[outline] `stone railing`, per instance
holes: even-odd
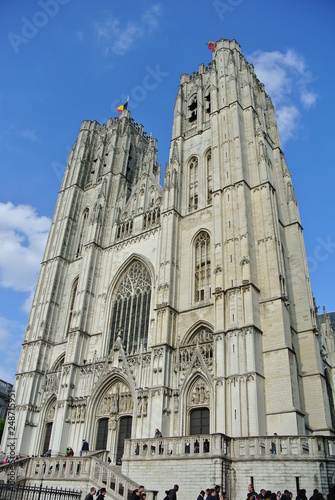
[[[24,479],[38,483],[49,483],[54,484],[58,482],[62,483],[71,482],[72,485],[81,489],[86,486],[87,482],[94,485],[98,488],[105,486],[109,497],[119,500],[128,500],[134,489],[138,487],[138,484],[128,478],[121,473],[120,467],[113,465],[108,465],[95,455],[106,452],[97,452],[84,457],[33,457],[29,459],[25,459],[28,463],[24,471]],[[157,495],[157,491],[147,490],[147,500],[155,500]],[[20,466],[18,461],[16,467]]]
[[[105,485],[108,494],[109,493],[115,498],[119,500],[126,500],[131,497],[133,490],[139,486],[139,485],[131,480],[120,472],[119,468],[115,466],[109,466],[98,459],[92,458],[92,466],[90,478],[100,485]],[[151,490],[146,490],[146,493],[148,500],[155,500],[158,492]]]
[[[169,437],[157,439],[129,439],[125,441],[123,460],[133,460],[162,458],[181,457],[185,458],[192,457],[225,457],[231,460],[270,458],[294,459],[299,458],[303,459],[320,457],[335,457],[335,437],[315,436],[274,436],[239,438],[232,439],[222,434],[179,437]]]
[[[233,439],[231,443],[231,458],[240,460],[253,458],[258,459],[265,457],[282,458],[300,458],[305,459],[309,457],[312,458],[320,457],[335,456],[335,438],[322,436],[275,436],[241,438]]]
[[[3,484],[7,484],[9,482],[14,483],[19,483],[25,479],[26,475],[27,468],[30,458],[21,458],[23,459],[16,460],[10,463],[0,466],[0,480]]]
[[[230,439],[221,434],[208,435],[179,437],[172,437],[153,439],[131,439],[125,440],[125,446],[122,461],[128,460],[148,458],[152,457],[169,458],[177,456],[187,458],[191,456],[198,457],[220,456],[229,454]]]

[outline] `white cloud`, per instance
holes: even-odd
[[[162,9],[160,4],[154,4],[151,8],[151,9],[145,12],[142,17],[143,18],[143,22],[149,29],[153,29],[157,28],[158,24],[158,20],[162,13]]]
[[[313,106],[316,102],[318,95],[313,92],[307,91],[305,90],[301,92],[301,96],[300,97],[302,102],[307,109],[308,109]]]
[[[33,207],[25,205],[14,206],[11,202],[5,204],[0,202],[0,238],[1,242],[0,251],[0,286],[12,289],[16,291],[33,292],[38,274],[51,222],[49,218],[43,216],[39,217]]]
[[[32,142],[36,142],[38,138],[35,130],[33,130],[28,128],[23,130],[18,134],[22,137],[31,141]]]
[[[95,27],[98,40],[104,44],[104,51],[105,55],[112,53],[122,56],[133,47],[137,40],[157,29],[159,24],[159,19],[162,13],[162,9],[160,4],[155,4],[138,19],[134,20],[130,20],[125,23],[116,18],[111,18],[107,19],[102,23],[96,23]]]
[[[299,122],[300,114],[298,109],[293,105],[289,106],[283,106],[278,109],[277,114],[277,120],[278,126],[280,133],[281,142],[284,144],[290,139],[294,137],[296,131],[299,126]]]
[[[0,379],[1,379],[7,382],[13,383],[15,375],[17,369],[17,365],[21,349],[21,345],[24,337],[25,325],[16,321],[12,321],[0,316],[0,354],[1,358],[0,373]]]
[[[83,32],[77,31],[76,32],[76,36],[80,43],[81,42],[83,41]]]
[[[124,55],[131,47],[134,43],[135,39],[141,37],[143,34],[141,27],[132,22],[128,22],[124,30],[116,29],[116,38],[117,38],[114,42],[112,46],[112,51],[119,55]]]
[[[29,314],[37,278],[51,222],[49,218],[38,215],[33,207],[26,205],[20,205],[16,206],[9,202],[5,203],[0,203],[0,287],[28,293],[23,306],[23,311]],[[0,316],[0,354],[1,360],[0,379],[13,383],[25,330],[25,324]]]
[[[248,57],[249,61],[254,65],[257,76],[262,83],[264,83],[267,94],[271,97],[276,109],[279,130],[282,143],[283,143],[295,136],[295,132],[299,126],[299,120],[303,110],[298,108],[300,101],[305,109],[311,108],[317,101],[317,94],[307,88],[313,82],[313,77],[307,66],[303,56],[297,53],[293,49],[289,49],[285,52],[274,51],[272,52],[263,52],[259,51],[255,52]]]

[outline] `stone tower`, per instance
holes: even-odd
[[[190,75],[182,74],[175,105],[171,147],[162,190],[155,139],[145,133],[125,109],[119,117],[102,126],[95,122],[84,121],[66,167],[34,298],[15,383],[17,415],[17,448],[23,452],[38,455],[50,447],[56,454],[70,445],[77,452],[84,436],[93,449],[107,449],[114,461],[123,454],[124,438],[152,438],[157,427],[167,436],[209,435],[219,433],[232,437],[283,435],[332,434],[333,367],[328,356],[321,356],[322,332],[318,333],[297,202],[290,174],[281,149],[274,106],[235,41],[218,40],[211,64]],[[332,340],[327,339],[327,349],[333,350]]]

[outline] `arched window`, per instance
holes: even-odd
[[[70,330],[73,313],[74,309],[74,305],[77,291],[79,279],[79,276],[75,281],[72,287],[70,302],[70,307],[68,321],[66,332],[67,336]]]
[[[211,276],[210,244],[210,237],[208,233],[203,230],[197,237],[195,241],[194,247],[195,251],[195,259],[194,257],[195,267],[194,281],[195,289],[195,302],[210,300],[211,296],[211,284],[210,280]]]
[[[204,98],[204,103],[205,115],[205,119],[206,121],[209,120],[210,116],[211,108],[211,99],[210,88],[209,88],[205,91]]]
[[[197,118],[197,96],[195,93],[190,99],[188,105],[188,121],[191,123],[196,122]]]
[[[190,416],[190,435],[209,434],[209,422],[210,412],[208,408],[198,408],[191,411]],[[194,452],[199,452],[199,450],[197,451]]]
[[[78,244],[76,253],[76,257],[77,257],[81,256],[82,252],[83,245],[85,244],[85,239],[88,225],[89,217],[89,210],[87,207],[83,213],[81,228]]]
[[[108,428],[108,418],[103,418],[98,421],[98,428],[96,442],[96,450],[106,450],[107,446]]]
[[[209,151],[206,156],[206,171],[207,191],[207,202],[208,204],[212,203],[212,169],[211,156],[211,152]]]
[[[121,418],[120,417],[119,423],[117,449],[117,451],[116,455],[117,461],[123,456],[124,448],[124,443],[125,439],[131,438],[132,421],[132,417],[130,416],[126,416]]]
[[[44,439],[42,451],[42,455],[45,456],[45,455],[48,451],[50,448],[51,435],[53,424],[53,422],[50,422],[46,424],[44,432]]]
[[[198,207],[198,161],[196,157],[194,157],[190,160],[189,165],[189,210],[196,210]]]
[[[123,276],[113,296],[112,301],[111,338],[110,347],[111,349],[118,335],[119,330],[121,330],[125,349],[128,354],[136,352],[142,344],[146,348],[148,339],[149,317],[150,311],[151,289],[151,278],[148,270],[139,260],[132,263]]]

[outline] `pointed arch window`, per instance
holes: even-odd
[[[204,98],[205,117],[206,122],[208,119],[209,121],[211,109],[211,99],[210,88],[208,88],[205,93]]]
[[[90,209],[86,208],[83,213],[81,228],[78,244],[76,252],[76,258],[80,256],[81,256],[83,247],[86,241],[86,236],[89,218],[89,210]]]
[[[77,292],[79,277],[78,277],[73,284],[71,294],[70,302],[70,306],[68,322],[66,332],[66,334],[67,336],[70,331],[72,318],[73,316],[75,300]]]
[[[190,160],[189,165],[189,211],[196,210],[198,207],[198,162],[197,158],[194,157]]]
[[[148,269],[139,261],[134,261],[124,274],[112,298],[112,308],[110,333],[111,337],[110,344],[111,349],[118,335],[119,330],[121,330],[125,349],[127,354],[136,353],[142,344],[145,349],[148,341],[148,335],[151,297],[151,278]]]
[[[211,151],[209,151],[206,156],[206,171],[207,191],[207,203],[210,204],[212,203],[212,166],[211,155]]]
[[[194,292],[195,302],[205,301],[211,299],[211,283],[210,279],[211,275],[210,243],[210,237],[208,233],[204,231],[202,231],[195,240],[194,249],[195,254],[194,259],[195,266],[194,283]]]
[[[190,98],[188,106],[188,121],[191,123],[196,122],[197,118],[197,95],[195,94]]]
[[[46,424],[44,432],[44,439],[42,451],[42,454],[44,457],[49,450],[50,448],[51,435],[53,424],[53,422],[50,422]]]

